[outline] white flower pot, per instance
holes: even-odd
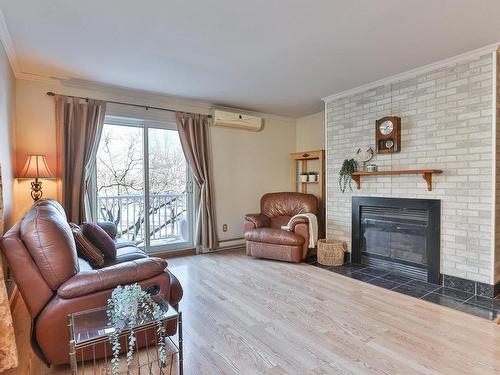
[[[318,175],[308,175],[308,182],[317,182],[318,180]]]
[[[300,181],[303,182],[308,182],[308,175],[300,175]]]

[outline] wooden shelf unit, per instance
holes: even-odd
[[[361,176],[380,175],[391,175],[414,174],[421,174],[423,179],[427,182],[428,191],[432,191],[432,174],[440,174],[444,172],[442,170],[434,169],[416,169],[414,170],[401,170],[379,171],[370,172],[366,171],[354,172],[352,175],[352,179],[355,181],[358,191],[361,187]]]
[[[318,185],[318,193],[316,195],[318,199],[318,214],[319,238],[325,238],[325,207],[324,203],[325,185],[325,150],[314,150],[316,151],[311,151],[291,153],[291,191],[298,192],[308,193],[308,187]],[[318,172],[318,181],[314,182],[300,182],[299,172]],[[318,166],[313,169],[311,169],[311,162],[314,162]]]

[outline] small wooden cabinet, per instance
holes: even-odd
[[[314,150],[316,151],[311,151],[291,153],[291,191],[297,192],[308,193],[316,195],[318,199],[318,212],[319,238],[325,238],[325,206],[324,202],[325,192],[325,150]],[[308,173],[311,172],[317,172],[318,174],[317,181],[306,182],[302,182],[300,178],[302,173]]]

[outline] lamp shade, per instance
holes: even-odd
[[[54,177],[48,167],[45,155],[29,155],[27,159],[26,163],[19,176],[19,178],[54,178]]]

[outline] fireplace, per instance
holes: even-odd
[[[440,283],[440,200],[367,197],[352,197],[352,252],[351,261],[397,272],[418,279],[438,284]]]

